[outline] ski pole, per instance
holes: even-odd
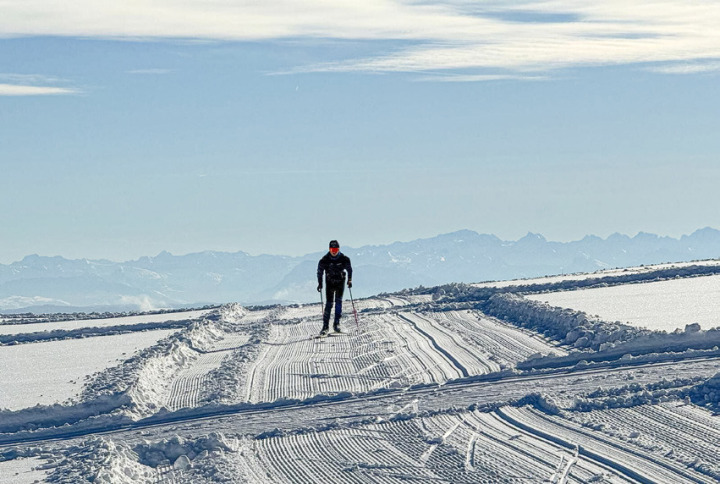
[[[322,291],[321,289],[320,294],[321,304],[320,308],[321,312],[321,321],[324,321],[324,303]]]
[[[349,287],[348,289],[350,294],[351,302],[356,323],[356,325],[358,336],[359,334],[359,326],[358,317],[353,298],[351,288]]]

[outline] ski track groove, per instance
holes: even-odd
[[[444,313],[433,313],[433,317],[437,318],[443,326],[450,326],[461,332],[463,339],[462,346],[468,345],[483,348],[487,355],[492,355],[493,360],[498,360],[508,366],[514,366],[519,362],[524,360],[529,356],[536,353],[547,352],[549,348],[558,355],[566,355],[568,352],[556,346],[549,347],[548,343],[542,340],[537,336],[531,336],[520,330],[496,319],[468,311],[451,311]]]
[[[488,359],[483,357],[483,353],[477,352],[471,352],[468,348],[467,343],[463,342],[463,336],[456,331],[441,324],[445,314],[438,317],[434,314],[428,315],[413,314],[410,316],[418,327],[434,341],[434,344],[441,348],[449,348],[441,351],[452,356],[451,360],[464,376],[484,374],[501,370],[500,366],[496,363]],[[458,327],[457,320],[465,321],[458,318],[452,321]]]
[[[624,430],[625,435],[619,435],[628,447],[635,447],[656,455],[671,456],[670,460],[676,460],[682,466],[697,460],[712,468],[716,478],[720,473],[720,467],[717,463],[717,450],[720,446],[720,434],[717,429],[711,429],[696,421],[673,412],[673,404],[660,404],[658,405],[643,405],[627,409],[614,409],[592,412],[588,415],[581,415],[570,419],[583,425],[589,422],[595,424],[600,423],[606,426],[599,432],[618,434]],[[684,430],[680,435],[675,430],[680,423]]]
[[[169,391],[164,404],[169,410],[174,411],[183,408],[191,408],[200,405],[202,398],[202,390],[210,372],[220,367],[223,361],[233,349],[240,346],[248,341],[248,336],[243,334],[230,333],[223,339],[215,343],[210,350],[199,354],[189,367],[185,368],[178,373],[169,387]]]
[[[473,414],[488,426],[483,428],[483,432],[495,439],[496,445],[506,446],[510,451],[521,455],[524,460],[528,465],[526,471],[533,469],[533,478],[538,480],[554,474],[557,467],[557,463],[561,457],[569,452],[567,448],[513,425],[499,416],[497,412],[482,414],[477,412]],[[595,476],[607,473],[611,474],[612,482],[636,482],[618,473],[609,467],[597,462],[581,459],[574,469],[575,477],[579,482],[588,482]],[[489,452],[494,448],[490,447]]]
[[[706,482],[707,477],[684,466],[682,467],[672,462],[639,453],[620,440],[609,437],[594,435],[590,436],[580,428],[572,428],[572,424],[565,420],[561,422],[545,414],[527,407],[520,409],[504,407],[497,414],[512,423],[518,425],[529,432],[552,435],[557,439],[565,442],[567,447],[572,447],[567,443],[572,442],[580,447],[582,456],[604,463],[631,478],[645,483],[664,482],[680,483],[684,482],[693,483],[699,483]]]

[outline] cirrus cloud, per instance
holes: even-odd
[[[67,2],[48,2],[44,0],[5,0],[3,4],[3,18],[0,22],[0,36],[54,35],[138,39],[208,39],[242,41],[286,39],[342,39],[403,41],[390,50],[385,47],[366,57],[298,67],[290,72],[417,72],[462,70],[479,80],[501,75],[525,75],[567,67],[600,65],[688,63],[720,59],[720,4],[715,0],[637,0],[630,2],[623,0],[521,0],[516,2],[453,0],[438,1],[384,0],[313,0],[302,2],[287,0],[215,0],[210,3],[198,0],[129,0],[125,2],[97,2],[93,0],[71,0]],[[700,69],[673,70],[690,74]]]
[[[63,95],[78,94],[82,91],[72,87],[61,87],[57,84],[67,84],[66,80],[42,75],[32,74],[0,73],[0,96],[32,96]]]
[[[79,92],[74,89],[55,87],[39,86],[4,84],[0,83],[0,96],[27,96],[50,95],[59,95],[76,94]]]

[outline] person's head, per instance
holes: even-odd
[[[339,252],[339,248],[340,248],[339,244],[337,240],[331,240],[329,244],[329,251],[332,256],[336,256]]]

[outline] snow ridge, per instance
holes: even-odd
[[[245,311],[240,307],[231,306],[221,311],[216,311],[197,321],[190,321],[184,330],[169,336],[118,365],[94,375],[87,381],[78,397],[62,404],[33,407],[16,411],[0,410],[1,421],[0,432],[12,432],[72,424],[98,415],[113,422],[113,426],[120,425],[126,418],[137,420],[156,413],[165,407],[175,375],[181,370],[188,367],[204,352],[211,351],[215,343],[223,339],[230,323],[221,319],[223,315],[236,317]]]

